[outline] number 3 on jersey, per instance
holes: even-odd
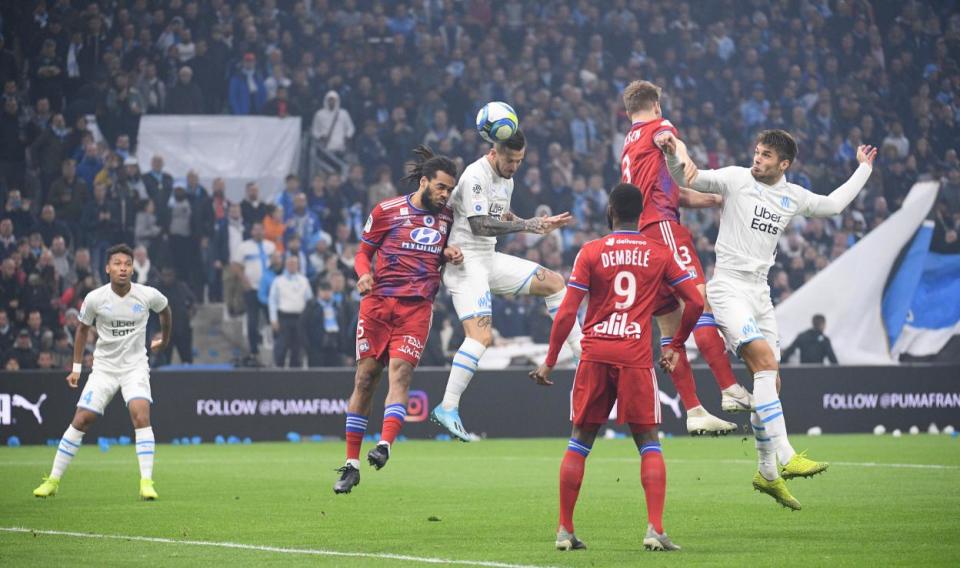
[[[679,258],[685,267],[689,265],[692,261],[691,255],[687,246],[684,245],[677,247],[677,254]]]
[[[615,309],[620,310],[627,310],[634,304],[636,297],[636,279],[633,273],[626,271],[622,271],[617,273],[614,279],[614,290],[617,295],[623,297],[624,301],[619,301],[615,303]]]

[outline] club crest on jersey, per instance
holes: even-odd
[[[621,337],[631,337],[635,339],[641,339],[642,329],[641,325],[635,322],[628,322],[627,314],[623,313],[613,313],[609,319],[593,326],[592,330],[594,334]]]
[[[369,350],[370,348],[369,343],[367,339],[363,339],[359,341],[357,345],[357,349],[359,353],[363,353]]]
[[[423,217],[423,222],[426,227],[433,227],[435,223],[435,218],[432,216],[428,216]]]
[[[448,226],[446,222],[441,222],[440,225],[439,229],[441,234],[447,234],[448,228]]]
[[[422,245],[435,245],[439,243],[442,238],[440,232],[431,228],[424,227],[420,227],[411,231],[411,239],[415,242]]]
[[[781,206],[785,209],[789,209],[791,208],[792,200],[787,196],[783,196],[781,199]]]
[[[138,314],[143,312],[145,307],[139,304],[134,304],[132,308],[133,313]]]

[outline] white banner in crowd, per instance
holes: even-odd
[[[185,178],[189,170],[196,171],[203,185],[209,190],[212,179],[219,177],[225,178],[228,198],[238,201],[243,198],[246,182],[255,181],[260,185],[260,199],[268,199],[282,188],[285,176],[296,171],[301,139],[301,118],[247,117],[219,115],[148,115],[141,118],[137,157],[143,174],[150,169],[151,157],[161,154],[165,163],[164,169],[177,180]]]
[[[907,245],[929,212],[937,196],[939,182],[922,182],[914,185],[901,208],[882,224],[869,233],[853,247],[832,262],[812,279],[776,307],[776,316],[779,327],[782,349],[790,344],[797,335],[810,327],[813,314],[824,314],[827,323],[826,333],[830,338],[839,363],[846,365],[871,365],[898,364],[897,359],[892,356],[881,312],[881,305],[885,287],[892,268],[903,247]]]

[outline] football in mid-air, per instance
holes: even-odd
[[[515,133],[519,126],[517,114],[511,106],[503,102],[496,101],[488,103],[481,108],[477,116],[476,124],[479,135],[488,142],[493,143],[505,141]]]

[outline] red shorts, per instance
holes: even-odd
[[[628,367],[581,360],[576,371],[572,395],[571,421],[578,426],[586,424],[606,424],[616,402],[617,406],[616,422],[621,424],[626,423],[652,425],[661,423],[661,417],[658,386],[655,371],[651,368]]]
[[[705,285],[704,273],[690,232],[683,225],[674,221],[662,220],[651,223],[640,229],[640,233],[647,238],[667,245],[679,258],[691,273],[695,285]],[[677,301],[669,287],[663,286],[655,303],[654,315],[661,315],[671,312],[679,306]]]
[[[432,321],[433,301],[417,298],[375,296],[366,296],[361,300],[357,330],[356,349],[356,357],[358,361],[364,358],[374,358],[385,366],[392,358],[402,359],[417,367],[428,337]]]

